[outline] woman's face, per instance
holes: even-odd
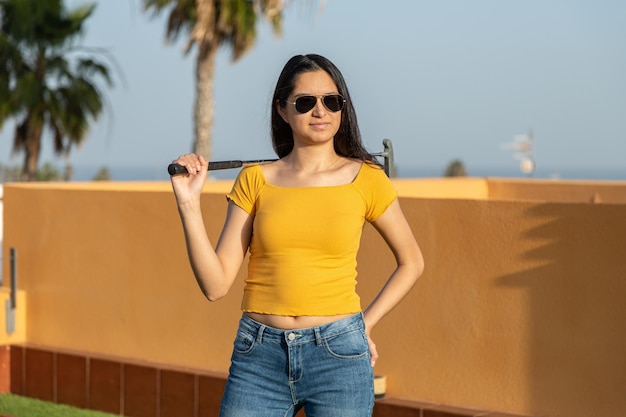
[[[331,112],[322,102],[322,96],[338,94],[338,90],[332,78],[323,70],[301,73],[296,79],[295,87],[288,98],[285,107],[281,107],[277,102],[277,110],[283,119],[292,129],[295,145],[310,145],[331,142],[340,127],[341,119],[341,111]],[[296,108],[295,101],[302,96],[314,96],[318,97],[313,109],[301,114]]]

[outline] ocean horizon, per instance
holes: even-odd
[[[626,181],[626,167],[538,167],[532,176],[524,173],[516,166],[485,166],[483,167],[466,167],[468,177],[483,178],[488,177],[492,178],[547,179],[578,180],[609,181]],[[160,166],[106,166],[111,176],[111,181],[168,181],[167,164]],[[397,178],[442,178],[446,168],[411,166],[397,166]],[[92,181],[103,166],[73,166],[73,172],[72,181]],[[229,169],[226,170],[211,171],[211,177],[218,180],[229,179],[234,179],[241,169]]]

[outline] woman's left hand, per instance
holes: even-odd
[[[378,355],[376,345],[373,341],[369,334],[368,335],[368,344],[370,353],[371,365],[373,368],[378,358]]]

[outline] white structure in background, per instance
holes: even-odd
[[[530,129],[528,134],[521,134],[514,136],[512,142],[505,144],[505,148],[514,151],[514,157],[520,160],[520,169],[524,174],[528,174],[531,178],[533,176],[536,167],[534,155],[534,138],[532,129]]]

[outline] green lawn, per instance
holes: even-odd
[[[46,402],[40,400],[9,394],[0,394],[0,417],[70,417],[115,417],[111,414],[90,410],[81,409],[64,405],[57,404]]]

